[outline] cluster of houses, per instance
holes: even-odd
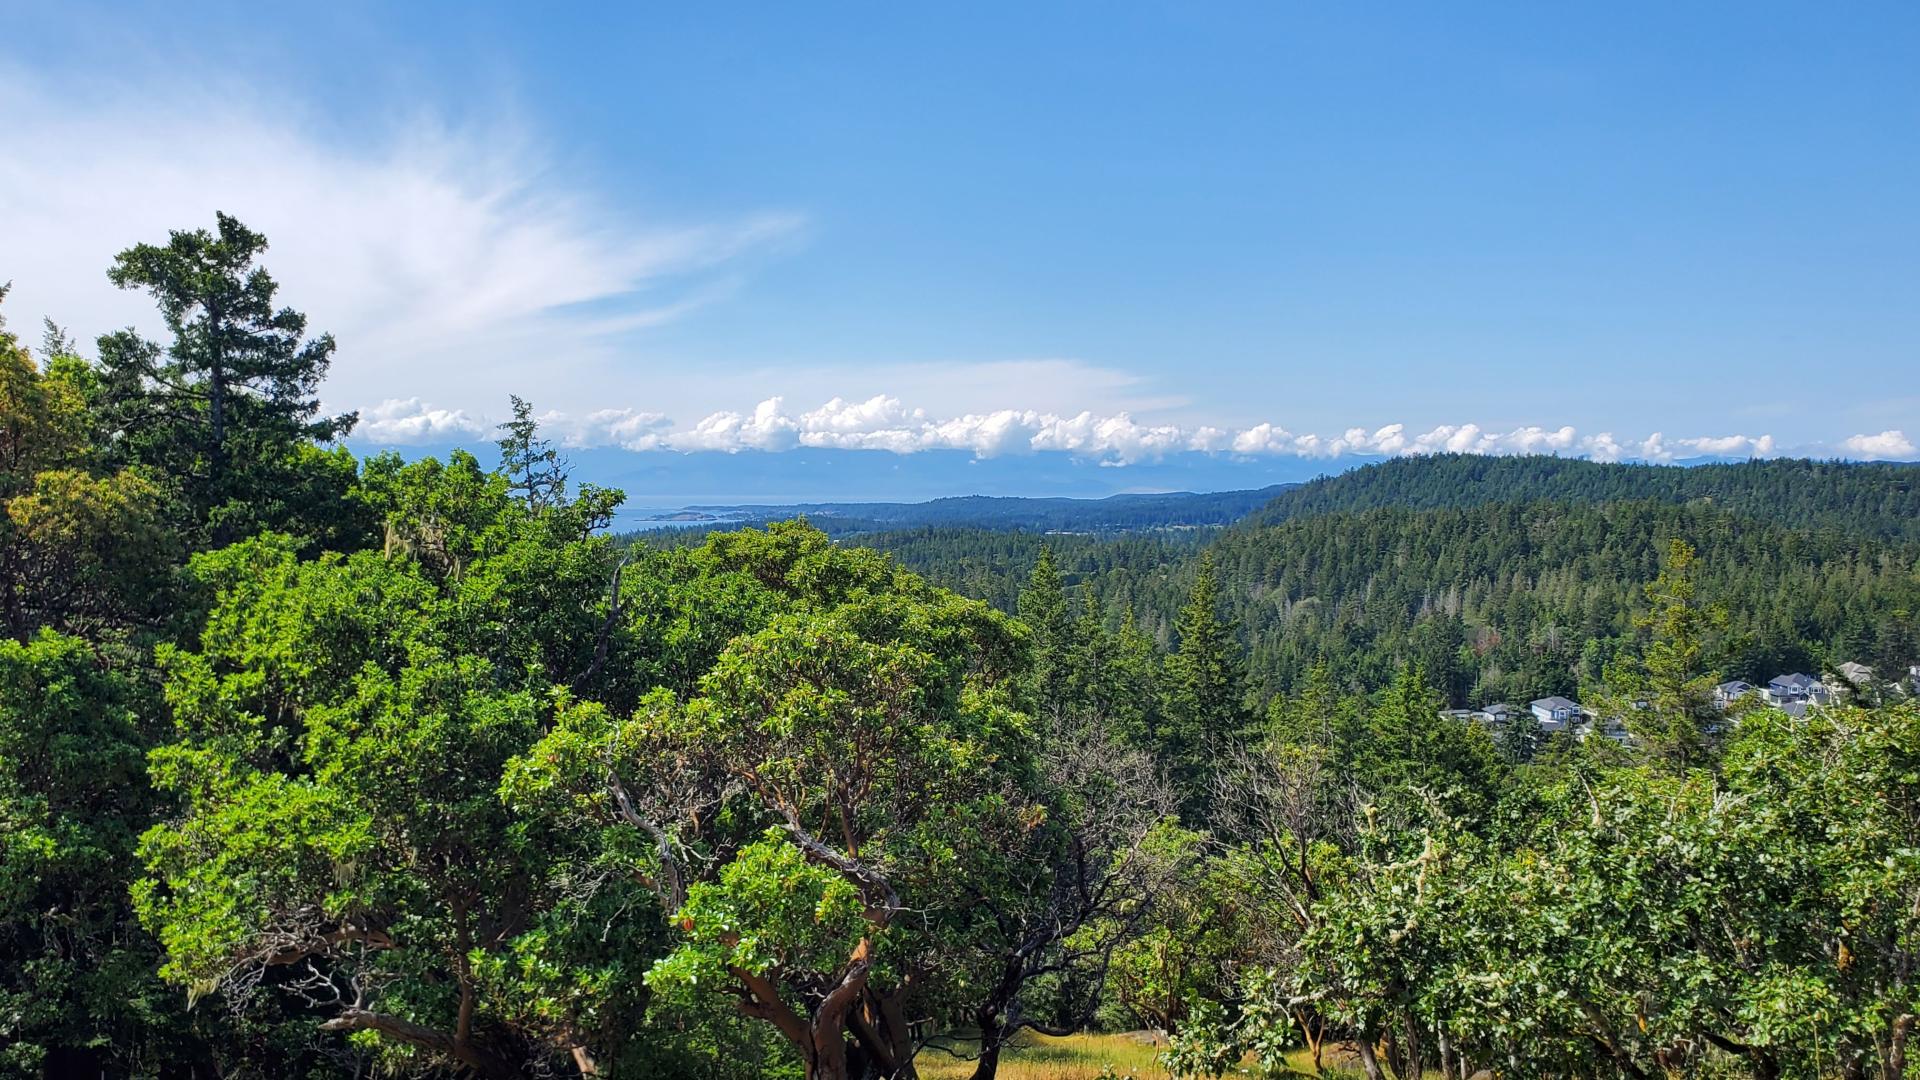
[[[1821,680],[1800,672],[1777,676],[1761,687],[1738,679],[1718,684],[1712,691],[1714,706],[1726,713],[1748,699],[1801,717],[1811,706],[1823,706],[1864,692],[1877,684],[1873,670],[1856,662],[1842,663],[1835,671],[1845,685],[1831,687]],[[1543,736],[1566,732],[1581,740],[1597,735],[1626,744],[1633,738],[1620,718],[1604,717],[1566,697],[1550,696],[1528,702],[1527,708]],[[1477,723],[1496,731],[1506,728],[1521,711],[1505,703],[1494,703],[1477,710],[1448,710],[1442,715],[1460,721]],[[1909,669],[1903,690],[1920,695],[1920,665]]]

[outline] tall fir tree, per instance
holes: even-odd
[[[1205,795],[1216,750],[1224,744],[1247,736],[1250,727],[1244,656],[1228,625],[1221,619],[1218,577],[1211,553],[1202,553],[1187,601],[1176,622],[1177,648],[1166,660],[1167,690],[1165,749],[1177,780],[1186,789],[1190,806]]]
[[[1032,633],[1033,662],[1029,679],[1033,705],[1038,716],[1057,724],[1063,719],[1070,705],[1075,646],[1075,625],[1056,560],[1050,548],[1042,547],[1028,583],[1018,596],[1016,612]]]
[[[1159,745],[1165,723],[1162,656],[1152,639],[1139,627],[1131,610],[1124,612],[1119,630],[1113,635],[1110,656],[1102,679],[1115,735],[1130,746],[1151,750]]]
[[[172,340],[164,347],[129,328],[100,337],[101,405],[118,454],[126,463],[148,466],[170,480],[187,519],[183,524],[217,546],[259,527],[282,526],[261,511],[279,503],[279,493],[302,482],[291,474],[308,467],[326,471],[329,464],[301,457],[302,446],[347,434],[357,419],[354,414],[322,417],[317,392],[336,347],[330,334],[306,340],[307,317],[291,308],[274,306],[278,285],[256,260],[268,245],[265,237],[221,212],[215,230],[174,230],[165,245],[138,244],[119,253],[107,275],[116,287],[144,290],[155,298]]]
[[[501,436],[496,442],[501,454],[500,471],[508,478],[510,487],[534,510],[563,505],[566,499],[567,464],[549,440],[539,435],[538,422],[533,416],[531,402],[511,394],[512,419],[499,425]]]
[[[1644,644],[1639,656],[1626,656],[1606,669],[1602,711],[1621,718],[1651,756],[1678,772],[1708,763],[1712,755],[1714,736],[1723,718],[1711,699],[1718,676],[1711,662],[1712,637],[1726,625],[1724,613],[1701,603],[1697,596],[1695,548],[1683,540],[1673,539],[1667,544],[1658,577],[1645,588],[1650,609],[1635,622]]]

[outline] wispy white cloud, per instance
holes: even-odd
[[[969,452],[981,458],[1058,452],[1111,465],[1126,465],[1186,453],[1322,459],[1457,453],[1492,455],[1552,454],[1604,461],[1673,462],[1696,458],[1766,458],[1785,454],[1862,459],[1912,459],[1920,454],[1900,430],[1854,436],[1832,445],[1816,443],[1783,447],[1771,433],[1673,437],[1657,432],[1635,440],[1604,432],[1584,436],[1573,426],[1528,425],[1500,431],[1468,423],[1414,431],[1404,424],[1348,428],[1336,434],[1297,432],[1266,422],[1240,429],[1141,422],[1127,412],[1062,414],[1028,409],[1003,409],[941,417],[887,394],[859,400],[836,397],[811,410],[789,411],[783,397],[769,397],[750,410],[720,410],[684,425],[660,413],[609,408],[580,418],[553,411],[541,419],[569,445],[691,452],[783,451],[801,447],[875,451],[902,454],[940,450]],[[400,442],[434,442],[474,422],[465,414],[410,401],[386,403],[369,411],[369,430]]]
[[[116,251],[136,241],[163,241],[168,229],[212,225],[214,210],[231,212],[271,239],[267,263],[289,300],[342,343],[324,393],[332,404],[426,397],[445,400],[479,389],[489,404],[515,389],[586,402],[610,357],[632,354],[634,332],[674,320],[728,295],[737,283],[736,261],[797,234],[804,221],[790,212],[746,212],[723,221],[638,221],[574,183],[553,152],[512,117],[463,127],[413,113],[381,130],[335,139],[298,105],[251,86],[189,89],[181,86],[57,89],[0,68],[0,116],[6,116],[6,153],[0,156],[0,277],[18,283],[9,306],[22,319],[50,316],[83,337],[130,324],[154,328],[151,301],[109,287],[103,274]],[[456,402],[470,412],[482,401],[478,396]]]

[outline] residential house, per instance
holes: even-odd
[[[1551,696],[1530,702],[1529,708],[1539,723],[1542,730],[1549,733],[1567,730],[1582,718],[1583,712],[1580,704],[1559,696]]]
[[[1718,685],[1713,689],[1713,699],[1715,706],[1723,710],[1731,708],[1734,703],[1744,697],[1759,693],[1758,688],[1743,680],[1732,680]]]
[[[1877,683],[1873,669],[1865,665],[1853,661],[1849,661],[1837,665],[1836,672],[1839,676],[1839,684],[1833,688],[1842,698],[1855,698],[1865,694],[1871,697]]]
[[[1770,705],[1781,706],[1792,704],[1805,705],[1809,704],[1822,705],[1829,703],[1831,695],[1827,687],[1819,681],[1803,673],[1795,673],[1779,676],[1770,680],[1764,692],[1766,700]]]
[[[1497,729],[1505,726],[1515,711],[1512,707],[1504,703],[1494,703],[1477,710],[1474,715],[1476,720],[1489,727]]]

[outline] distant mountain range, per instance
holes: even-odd
[[[878,451],[802,448],[784,451],[701,452],[643,451],[597,447],[563,449],[576,480],[622,489],[632,510],[622,522],[689,505],[804,504],[858,502],[915,502],[961,495],[1089,499],[1133,493],[1243,491],[1337,475],[1384,460],[1360,456],[1336,458],[1258,457],[1186,452],[1117,467],[1063,453],[1024,453],[982,458],[964,450],[932,450],[905,455]],[[497,460],[497,449],[487,440],[399,446],[351,437],[347,445],[362,455],[393,449],[409,460],[465,448],[489,466]],[[1675,464],[1709,464],[1720,459],[1698,459]]]
[[[1012,531],[1091,533],[1138,531],[1148,529],[1227,525],[1268,504],[1294,485],[1274,485],[1259,489],[1206,493],[1189,492],[1115,495],[1100,499],[963,496],[920,502],[832,502],[777,504],[697,505],[655,514],[652,519],[624,519],[622,524],[638,528],[701,525],[735,527],[804,516],[825,531],[836,535],[921,528],[970,528]]]
[[[796,504],[855,502],[913,502],[963,495],[1090,499],[1136,493],[1246,490],[1310,480],[1364,464],[1365,458],[1332,460],[1279,457],[1251,459],[1200,453],[1173,454],[1159,460],[1115,467],[1061,453],[1031,453],[982,458],[964,450],[933,450],[904,455],[879,451],[802,448],[784,451],[701,452],[643,451],[600,447],[563,449],[575,480],[623,489],[631,510],[620,518],[622,527],[659,511],[691,505]],[[453,444],[390,446],[368,440],[348,439],[349,447],[362,455],[392,449],[409,459],[444,455],[462,447],[490,466],[499,456],[493,443],[482,440]]]

